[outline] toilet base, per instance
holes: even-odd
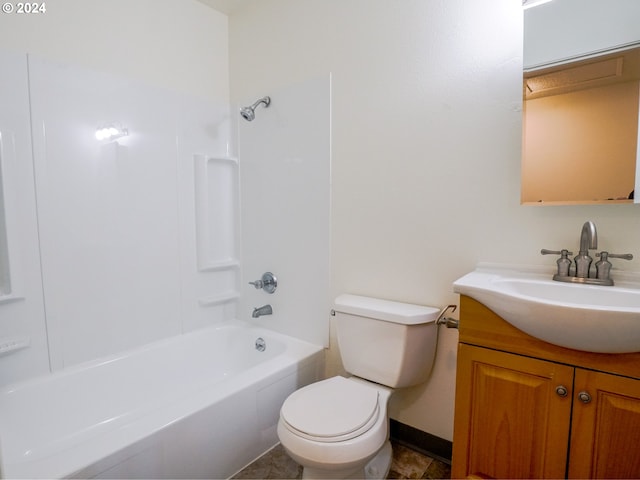
[[[345,470],[328,470],[309,467],[304,468],[302,476],[303,479],[356,479],[377,480],[386,479],[389,472],[392,460],[392,448],[389,440],[387,440],[377,454],[363,467]]]
[[[390,441],[387,440],[379,452],[365,467],[365,480],[387,479],[392,461],[392,449]]]

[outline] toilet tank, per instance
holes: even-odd
[[[337,336],[341,358],[346,371],[356,376],[394,388],[406,387],[425,382],[429,377],[434,361],[437,339],[437,327],[436,322],[440,309],[348,294],[343,294],[336,298],[334,307]]]

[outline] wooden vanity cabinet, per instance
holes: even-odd
[[[572,418],[571,438],[568,471],[568,478],[640,478],[640,380],[576,368],[574,388],[574,408]],[[581,400],[580,396],[589,395]]]
[[[461,296],[461,305],[452,468],[452,478],[640,478],[640,354],[596,354],[557,347],[534,338],[516,329],[483,305],[468,297]]]

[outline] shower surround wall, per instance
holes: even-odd
[[[0,298],[0,344],[15,341],[29,341],[29,348],[0,356],[0,383],[6,383],[48,371],[49,365],[37,228],[30,127],[27,57],[23,54],[11,54],[5,53],[0,56],[0,75],[2,88],[0,88],[0,131],[0,167],[2,171],[4,209],[6,230],[4,239],[9,261],[9,271],[3,272],[3,277],[9,277],[10,288],[3,288],[3,294]]]
[[[4,134],[1,157],[11,164],[4,179],[17,192],[10,217],[17,220],[9,232],[11,252],[20,281],[14,285],[16,295],[25,299],[0,303],[0,340],[29,337],[29,347],[0,356],[0,383],[4,384],[47,373],[61,366],[112,350],[138,345],[214,322],[217,315],[233,315],[234,305],[200,306],[200,298],[210,298],[224,275],[239,275],[232,269],[219,274],[198,271],[195,252],[194,153],[219,158],[229,154],[228,17],[196,1],[120,0],[85,2],[81,0],[58,0],[41,15],[3,15],[0,36],[3,54],[0,81],[0,131]],[[37,198],[41,216],[50,213],[56,217],[39,219],[43,227],[41,241],[62,243],[59,253],[52,244],[43,246],[43,268],[41,272],[37,229],[25,51],[62,67],[123,81],[141,88],[140,95],[129,93],[128,100],[111,96],[123,83],[93,84],[91,102],[101,104],[105,114],[119,105],[127,108],[99,121],[121,121],[132,134],[115,145],[99,145],[93,137],[99,119],[86,113],[64,128],[60,123],[69,108],[81,108],[89,87],[81,87],[71,79],[66,87],[79,89],[79,97],[52,116],[49,106],[61,102],[47,97],[39,112],[48,125],[34,125],[34,147],[48,156],[38,160],[38,187],[61,194],[50,207],[41,196]],[[62,192],[50,180],[82,173],[86,185]],[[68,230],[69,245],[62,238],[63,230],[77,224],[81,213],[97,230]],[[61,265],[57,255],[74,255],[66,266],[67,285],[51,285],[66,274],[50,270]],[[72,210],[58,217],[61,208],[71,204],[66,198],[80,189],[88,196],[77,198]],[[55,159],[51,156],[62,149],[63,154],[81,151],[82,159]],[[74,145],[57,144],[51,133],[58,130]],[[48,292],[61,290],[70,305],[63,305]],[[94,303],[108,306],[109,319]],[[46,335],[51,341],[51,367]],[[5,65],[5,54],[15,60]],[[98,311],[100,320],[87,315]],[[61,170],[73,166],[78,172]],[[88,251],[100,252],[94,259]],[[179,310],[184,317],[172,315]]]
[[[26,147],[13,155],[10,145],[28,145],[28,121],[13,130],[0,126],[3,137],[3,184],[16,190],[27,203],[5,201],[5,211],[10,219],[24,214],[24,226],[8,225],[9,250],[14,260],[9,276],[26,279],[25,289],[17,282],[11,295],[0,299],[0,336],[4,341],[16,339],[32,344],[0,358],[2,384],[44,372],[45,361],[53,371],[235,317],[239,293],[237,161],[225,157],[229,141],[229,107],[112,75],[28,56],[33,158]],[[129,130],[129,135],[114,142],[97,141],[95,135],[96,127],[117,121]],[[26,91],[26,57],[10,56],[8,63],[24,72],[10,91]],[[196,250],[197,243],[213,245],[217,256],[211,265],[204,249]],[[29,102],[19,101],[23,109],[22,120],[29,116]],[[38,246],[42,273],[37,268]],[[36,210],[39,232],[35,231]],[[35,198],[32,187],[35,172]],[[207,166],[222,164],[222,169]]]
[[[239,316],[265,327],[320,345],[328,346],[331,300],[329,292],[330,270],[330,134],[331,77],[327,74],[266,91],[256,91],[252,98],[245,98],[242,105],[250,105],[258,98],[268,94],[272,100],[268,109],[260,105],[255,112],[255,119],[249,123],[240,117],[238,127],[242,208],[241,212],[242,222],[243,282]],[[248,284],[269,270],[278,278],[278,288],[274,294],[268,294]],[[272,304],[273,315],[251,319],[251,310],[265,304]]]
[[[240,318],[319,345],[328,345],[329,310],[330,80],[329,75],[273,90],[270,109],[259,109],[253,122],[239,121],[226,102],[215,102],[108,73],[30,55],[2,54],[1,70],[6,87],[0,91],[5,108],[0,114],[0,156],[9,250],[11,291],[0,296],[0,344],[23,340],[28,346],[0,356],[0,385],[58,370],[229,319]],[[247,284],[269,269],[279,277],[279,288],[273,296],[257,290]],[[130,134],[113,142],[96,141],[95,128],[118,121]],[[251,309],[271,302],[274,315],[252,320]],[[230,155],[232,126],[238,130],[241,141],[236,153]]]
[[[195,270],[194,184],[197,155],[222,156],[228,140],[228,108],[137,83],[118,77],[31,59],[30,69],[36,181],[43,275],[51,360],[54,369],[126,349],[234,316],[236,311],[228,305],[201,302],[212,294],[236,290],[237,274],[233,268],[211,271]],[[130,135],[112,143],[99,142],[94,138],[95,127],[116,120],[129,129]],[[208,239],[213,243],[235,238],[233,233],[220,228],[217,237]],[[203,197],[203,210],[215,208]]]

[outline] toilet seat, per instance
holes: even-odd
[[[324,443],[340,442],[354,438],[368,431],[377,421],[380,413],[379,394],[377,390],[357,382],[352,381],[340,376],[336,376],[326,380],[314,383],[296,391],[288,397],[281,408],[281,418],[285,427],[293,433],[303,438]]]

